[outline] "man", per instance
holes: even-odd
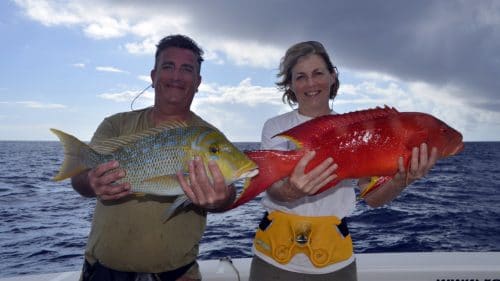
[[[213,177],[213,184],[210,182],[200,159],[196,158],[189,163],[190,185],[179,173],[178,178],[185,193],[197,207],[190,207],[165,223],[158,220],[156,215],[161,213],[173,202],[174,198],[149,196],[137,197],[130,194],[130,187],[128,183],[116,184],[125,174],[116,161],[111,161],[73,177],[72,184],[75,190],[85,197],[98,197],[85,254],[85,262],[82,274],[82,280],[176,280],[181,281],[202,280],[196,261],[198,246],[206,224],[206,211],[216,211],[225,207],[231,203],[235,195],[235,187],[225,185],[223,176],[215,162],[209,162],[208,167]],[[155,99],[153,107],[135,111],[119,113],[105,119],[94,133],[91,143],[95,143],[108,138],[135,133],[156,126],[165,121],[178,120],[194,124],[208,124],[189,109],[201,82],[200,72],[203,52],[191,38],[181,35],[171,35],[160,40],[155,56],[155,66],[151,72],[152,86],[155,91]]]

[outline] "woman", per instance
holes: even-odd
[[[267,191],[261,202],[267,211],[266,215],[260,224],[254,242],[254,256],[251,267],[250,281],[279,280],[357,280],[356,266],[351,239],[345,218],[350,215],[355,206],[354,180],[344,180],[335,187],[319,194],[313,195],[328,182],[334,179],[337,165],[332,157],[327,159],[306,174],[303,170],[315,155],[314,151],[309,151],[297,164],[290,177],[274,183]],[[337,114],[330,108],[329,100],[335,98],[339,87],[338,73],[323,45],[313,40],[292,45],[287,51],[280,64],[280,71],[278,75],[282,79],[276,84],[284,91],[283,100],[292,105],[298,105],[297,109],[270,119],[265,122],[262,133],[261,149],[292,150],[295,145],[283,138],[270,138],[277,134],[313,118],[329,114]],[[364,199],[372,207],[380,206],[394,199],[410,183],[424,176],[433,166],[437,159],[437,151],[434,147],[429,156],[426,144],[422,144],[419,148],[413,148],[409,171],[405,170],[402,156],[398,161],[399,170],[392,180],[384,184]],[[367,187],[371,179],[359,179],[357,184],[361,190]],[[290,241],[294,241],[292,247],[278,246],[273,248],[268,245],[290,245]],[[308,240],[313,232],[316,239]]]

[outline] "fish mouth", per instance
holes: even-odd
[[[460,143],[453,145],[448,146],[442,153],[443,153],[442,157],[445,157],[454,156],[460,153],[464,150],[464,144],[465,143],[461,142]]]
[[[247,165],[246,165],[241,168],[235,173],[236,177],[234,177],[238,180],[249,178],[256,176],[258,173],[259,172],[258,167],[255,163],[251,163]]]
[[[259,172],[258,168],[255,168],[249,171],[243,172],[237,179],[239,180],[247,178],[250,178],[256,176]]]
[[[464,149],[464,144],[462,141],[455,149],[451,154],[451,155],[455,155],[463,151]]]

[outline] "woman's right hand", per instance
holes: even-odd
[[[312,195],[314,194],[327,183],[333,180],[338,176],[334,173],[338,166],[331,157],[327,158],[320,164],[306,174],[305,172],[305,168],[314,157],[316,153],[313,151],[308,151],[299,161],[293,171],[289,179],[290,187],[306,195]]]
[[[334,173],[338,166],[331,157],[325,160],[313,169],[307,173],[305,173],[305,169],[309,163],[315,156],[315,151],[308,151],[298,162],[289,178],[274,184],[267,192],[273,198],[279,201],[292,202],[303,197],[314,194],[330,181],[334,180],[338,176]]]

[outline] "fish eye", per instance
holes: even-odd
[[[219,150],[218,146],[214,145],[210,146],[209,149],[210,153],[215,154],[216,154],[220,151]]]

